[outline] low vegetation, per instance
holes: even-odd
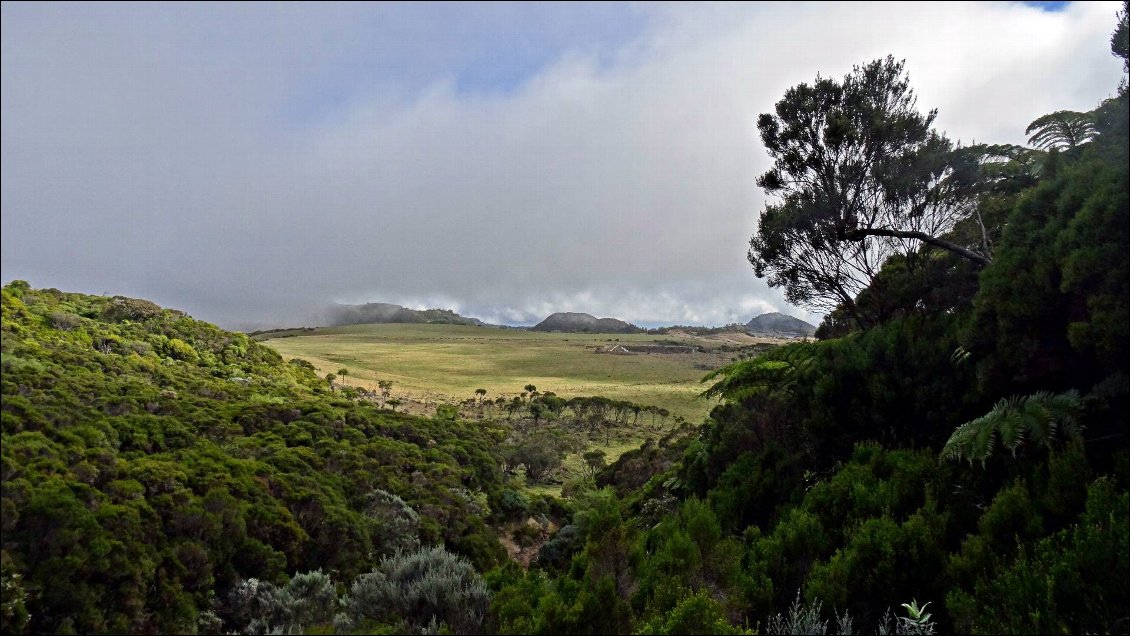
[[[286,358],[301,358],[311,363],[323,375],[347,367],[351,385],[374,390],[380,381],[391,382],[395,396],[427,406],[428,414],[440,403],[457,404],[475,396],[476,389],[485,389],[490,400],[519,398],[524,386],[531,383],[564,398],[598,396],[666,410],[689,421],[702,421],[713,404],[700,398],[702,377],[707,370],[718,368],[772,340],[752,338],[741,333],[722,336],[550,333],[454,325],[373,324],[320,329],[262,341]],[[674,344],[682,349],[677,353],[642,353],[619,355],[604,353],[617,345],[631,345]]]

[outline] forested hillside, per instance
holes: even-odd
[[[934,113],[920,113],[902,64],[888,57],[859,67],[845,77],[795,86],[757,124],[774,164],[758,181],[772,197],[750,242],[750,264],[795,303],[828,312],[815,340],[783,345],[709,374],[705,394],[723,399],[704,424],[625,453],[609,467],[593,453],[589,473],[559,500],[526,492],[509,464],[535,464],[505,450],[519,423],[407,417],[333,390],[306,362],[284,360],[259,343],[142,300],[86,296],[10,283],[2,290],[2,632],[7,633],[810,633],[1130,633],[1130,410],[1130,107],[1125,79],[1114,96],[1089,112],[1058,111],[1031,122],[1029,146],[960,146],[933,129]],[[496,527],[539,517],[556,530],[527,567],[507,558]],[[529,453],[552,448],[553,424],[539,402],[524,394],[513,404],[537,414],[521,424]],[[1115,56],[1128,60],[1126,11],[1110,40]]]
[[[1127,419],[1129,292],[1127,82],[1093,112],[1058,111],[1030,124],[1031,146],[956,146],[931,128],[935,113],[920,114],[902,64],[889,58],[858,67],[842,81],[824,78],[794,87],[757,123],[775,164],[758,181],[775,199],[764,211],[748,257],[756,270],[797,304],[830,310],[815,343],[792,343],[712,373],[708,393],[724,399],[672,468],[659,471],[640,489],[626,487],[659,452],[631,455],[597,479],[619,488],[590,493],[571,530],[542,553],[544,567],[524,573],[512,567],[492,576],[494,627],[504,633],[971,633],[1126,633],[1130,628]],[[1115,55],[1127,60],[1126,11],[1110,43]]]
[[[348,584],[400,549],[416,557],[429,554],[449,568],[461,564],[453,555],[414,551],[423,546],[444,545],[482,570],[499,563],[506,554],[484,521],[500,491],[499,430],[486,425],[412,418],[336,397],[307,363],[283,361],[265,346],[142,300],[96,297],[33,289],[18,280],[3,288],[3,633],[172,633],[285,627],[296,622],[330,625],[339,607],[330,579]],[[293,617],[272,608],[267,597],[280,593],[296,573],[319,572],[302,592],[310,605]]]

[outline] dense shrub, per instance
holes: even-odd
[[[413,552],[399,552],[384,559],[372,572],[359,576],[353,583],[345,600],[345,619],[338,619],[338,625],[401,624],[414,633],[432,631],[443,625],[459,634],[479,634],[490,600],[490,595],[484,583],[469,562],[437,546]]]

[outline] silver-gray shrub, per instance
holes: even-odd
[[[480,632],[484,616],[489,606],[490,596],[485,584],[466,559],[447,552],[443,547],[437,546],[409,552],[399,551],[385,559],[371,572],[361,575],[354,581],[344,602],[345,612],[335,620],[335,624],[343,627],[371,622],[403,626],[414,633],[433,633],[438,625],[444,624],[457,634],[476,634]]]
[[[371,535],[373,544],[374,556],[387,556],[399,551],[415,551],[418,547],[419,517],[412,507],[399,496],[377,488],[366,496],[362,508],[371,525]]]
[[[297,574],[288,582],[284,589],[289,598],[295,623],[304,626],[331,622],[338,605],[338,596],[332,579],[320,570]]]
[[[790,608],[787,615],[778,614],[770,618],[765,632],[770,635],[823,635],[827,633],[828,622],[820,620],[822,604],[818,599],[811,604],[802,604],[799,589],[797,596]]]
[[[287,632],[295,622],[290,600],[284,588],[280,588],[269,582],[252,578],[241,582],[231,591],[229,599],[230,619],[239,634],[257,634]]]
[[[802,603],[799,589],[797,596],[786,614],[778,614],[770,618],[766,627],[765,633],[770,636],[794,634],[815,635],[823,635],[828,634],[829,621],[821,620],[822,602],[815,598],[811,604]],[[908,614],[907,618],[896,616],[888,609],[878,626],[876,632],[879,636],[930,636],[935,633],[936,625],[925,610],[927,604],[919,608],[913,600],[911,604],[903,604]],[[853,621],[846,610],[843,614],[836,613],[836,629],[833,633],[842,636],[849,636],[854,633]]]
[[[333,582],[327,574],[318,571],[296,574],[286,586],[280,587],[253,578],[242,582],[232,590],[230,601],[235,626],[240,632],[248,634],[301,634],[310,625],[331,622],[338,603],[337,595]]]

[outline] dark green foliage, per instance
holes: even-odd
[[[489,633],[508,634],[527,634],[546,633],[542,617],[538,609],[540,603],[548,606],[556,594],[554,587],[547,575],[537,569],[527,573],[513,562],[502,568],[497,568],[486,574],[486,581],[492,592],[492,599],[488,623]]]
[[[940,446],[967,414],[971,415],[974,385],[973,372],[969,365],[955,363],[951,356],[958,346],[956,318],[944,314],[928,319],[921,316],[902,317],[852,336],[824,342],[791,345],[730,366],[714,374],[723,376],[710,390],[741,404],[741,408],[716,410],[703,436],[709,463],[727,463],[738,457],[719,453],[758,449],[770,441],[787,445],[793,453],[807,450],[827,463],[845,456],[858,440],[875,440],[887,445]],[[698,483],[696,461],[688,461],[689,478]]]
[[[521,519],[526,517],[529,513],[529,501],[520,493],[514,490],[508,488],[501,491],[498,500],[493,506],[497,508],[498,512],[508,519]]]
[[[983,390],[989,393],[1029,393],[1039,389],[1062,390],[1092,384],[1123,365],[1127,355],[1130,284],[1130,230],[1128,224],[1127,166],[1086,158],[1056,169],[1052,175],[1022,199],[1009,219],[995,266],[984,271],[967,345],[977,359]]]
[[[457,496],[454,490],[481,492],[484,499],[501,486],[499,432],[475,423],[434,421],[381,412],[367,405],[331,398],[309,364],[283,363],[273,351],[240,334],[229,333],[145,301],[67,294],[14,283],[3,288],[2,367],[3,554],[5,579],[22,591],[5,610],[5,631],[184,632],[196,630],[199,616],[251,578],[278,587],[294,572],[322,569],[345,581],[373,567],[382,555],[426,541],[445,543],[486,568],[505,554],[473,498]],[[231,613],[221,607],[217,614],[226,621]]]
[[[703,382],[721,377],[703,393],[703,397],[721,398],[733,402],[742,402],[771,393],[794,391],[796,382],[811,363],[816,347],[813,343],[802,342],[788,344],[773,349],[754,358],[733,363],[715,371],[703,378]]]
[[[818,598],[837,608],[848,609],[854,618],[862,623],[879,622],[879,609],[893,606],[909,595],[921,598],[938,598],[944,590],[937,575],[944,562],[945,553],[943,540],[947,523],[945,516],[928,504],[901,523],[885,515],[873,517],[847,532],[843,546],[827,560],[814,564],[807,581],[806,592],[810,598]]]
[[[774,445],[759,453],[747,453],[736,460],[720,475],[716,484],[709,494],[709,499],[727,529],[738,529],[753,525],[765,527],[775,520],[778,508],[794,499],[799,489],[801,473],[797,457]]]
[[[648,439],[640,448],[623,453],[613,464],[604,468],[596,474],[596,483],[598,487],[613,486],[619,495],[623,496],[642,487],[654,478],[671,472],[679,460],[683,457],[690,442],[689,436],[679,432],[661,438],[658,443]]]
[[[1125,631],[1130,608],[1125,588],[1130,560],[1127,493],[1106,480],[1097,480],[1088,490],[1086,511],[1076,524],[1035,542],[1019,542],[1023,537],[1017,535],[1018,549],[1010,551],[1017,556],[979,580],[973,590],[952,590],[945,599],[957,629],[989,633],[1116,633]]]
[[[826,310],[842,307],[859,323],[869,319],[856,307],[855,296],[870,285],[887,258],[908,250],[909,241],[923,241],[985,266],[991,261],[983,239],[967,246],[941,238],[967,217],[971,192],[960,181],[953,165],[958,161],[950,142],[930,128],[937,113],[920,114],[902,64],[889,57],[853,69],[841,82],[818,76],[813,84],[802,83],[788,90],[771,114],[762,114],[757,121],[761,137],[773,160],[773,167],[758,179],[758,185],[780,200],[767,206],[759,221],[758,233],[751,238],[748,257],[758,276],[767,277],[771,286],[782,287],[789,302]]]
[[[576,441],[558,431],[544,430],[536,430],[529,434],[522,436],[505,449],[506,458],[513,464],[524,466],[527,479],[530,483],[538,483],[544,481],[550,473],[559,468],[567,452]]]
[[[749,633],[731,625],[728,621],[721,605],[704,590],[700,590],[683,598],[668,612],[639,627],[639,633],[650,634],[738,634]]]

